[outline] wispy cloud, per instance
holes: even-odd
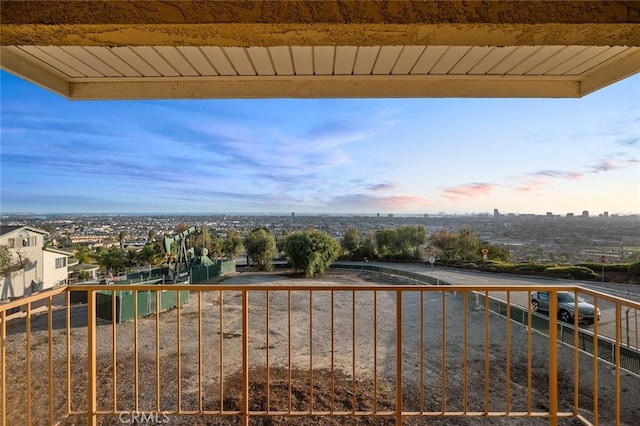
[[[396,188],[396,184],[386,183],[383,183],[379,184],[375,184],[368,187],[367,189],[374,192],[382,192],[392,190]]]
[[[474,198],[478,196],[488,196],[497,186],[496,184],[488,183],[470,183],[454,187],[444,188],[442,196],[452,201],[457,201],[463,197],[470,198]]]
[[[598,163],[592,166],[589,171],[592,173],[608,172],[609,171],[617,169],[622,167],[620,165],[615,163],[614,160],[610,159],[603,159]]]
[[[625,137],[627,138],[622,138],[617,140],[616,142],[618,145],[634,147],[640,147],[640,137]]]

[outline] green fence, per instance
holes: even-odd
[[[115,297],[115,321],[119,323],[130,320],[134,318],[134,291],[116,291],[100,290],[96,294],[97,317],[108,320],[112,320],[113,316],[113,305]],[[137,310],[138,318],[176,307],[178,304],[178,297],[180,305],[186,303],[190,300],[190,295],[189,291],[181,291],[164,290],[160,291],[137,291]],[[156,307],[158,298],[160,308]],[[159,293],[157,298],[155,293]]]
[[[236,272],[236,266],[235,261],[222,261],[212,265],[205,267],[192,268],[190,274],[191,284],[195,284],[206,283],[216,278]]]

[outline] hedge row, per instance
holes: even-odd
[[[574,265],[541,264],[532,262],[512,263],[493,260],[489,260],[479,265],[472,262],[456,260],[442,260],[438,259],[437,264],[440,265],[468,269],[473,269],[496,272],[522,274],[531,275],[535,274],[549,276],[559,278],[566,278],[590,280],[599,278],[602,267],[602,263],[583,263]],[[628,274],[634,277],[640,277],[640,262],[632,263],[627,263],[605,264],[604,273],[617,273]]]

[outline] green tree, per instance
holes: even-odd
[[[104,268],[106,273],[108,274],[111,272],[117,272],[124,269],[124,261],[123,254],[118,247],[112,247],[102,252],[99,257],[98,260],[99,265]]]
[[[273,270],[273,266],[272,261],[277,253],[275,239],[272,233],[265,228],[256,228],[247,234],[244,240],[244,245],[246,249],[248,257],[257,265],[258,270],[265,271],[269,271]]]
[[[354,259],[363,259],[361,260],[375,259],[377,255],[376,248],[376,243],[374,235],[371,231],[367,231],[360,245],[354,254]]]
[[[358,233],[357,229],[352,227],[348,227],[341,241],[341,246],[350,258],[356,252],[360,245],[360,237]]]
[[[138,256],[139,260],[145,264],[145,266],[150,267],[151,265],[155,265],[159,264],[162,260],[164,256],[163,252],[158,250],[158,247],[154,244],[146,244],[139,253]]]
[[[220,238],[215,238],[210,241],[210,242],[207,248],[208,248],[209,252],[209,256],[213,259],[218,259],[222,257],[223,251],[223,244],[224,240]]]
[[[339,244],[331,237],[327,233],[316,230],[310,230],[301,232],[294,232],[287,237],[284,242],[284,251],[287,258],[295,271],[304,271],[306,277],[312,277],[318,274],[322,274],[327,267],[337,258],[340,250]]]
[[[222,248],[224,255],[227,259],[233,260],[237,258],[240,254],[243,248],[243,243],[242,239],[236,230],[232,229],[227,232],[227,235],[222,244]]]
[[[408,226],[399,228],[402,235],[402,239],[411,247],[413,252],[412,256],[414,260],[419,260],[420,256],[420,248],[427,243],[427,236],[426,229],[422,226]]]
[[[138,254],[135,250],[131,249],[129,249],[125,251],[124,255],[124,259],[128,268],[132,268],[135,264],[137,264],[139,258]]]
[[[382,258],[391,258],[392,256],[395,234],[394,230],[382,228],[376,231],[375,235],[375,239],[377,251],[378,255]]]
[[[481,248],[486,248],[489,250],[487,255],[488,259],[501,261],[508,262],[510,259],[510,254],[507,246],[498,244],[492,244],[483,240],[480,244]]]
[[[89,247],[85,246],[80,246],[76,251],[73,256],[76,260],[77,259],[80,264],[89,264],[93,262],[94,260],[94,253]]]

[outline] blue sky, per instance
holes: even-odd
[[[1,71],[1,213],[146,213],[157,212],[230,213],[305,213],[458,214],[492,212],[495,207],[504,213],[592,213],[640,213],[640,74],[579,99],[323,99],[108,101],[69,101],[7,73]]]

